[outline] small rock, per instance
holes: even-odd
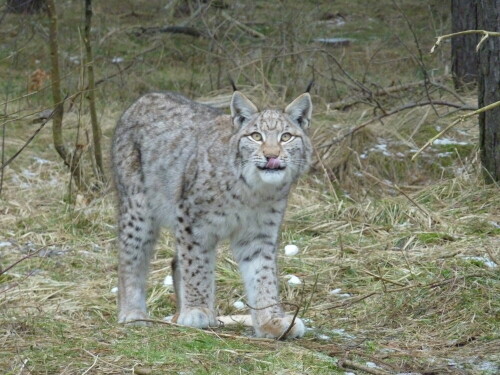
[[[173,286],[173,279],[171,275],[167,275],[164,280],[163,283],[164,286],[168,287]]]
[[[296,245],[290,244],[288,245],[286,245],[284,249],[286,257],[287,256],[294,256],[298,254],[299,253],[299,249]]]
[[[297,276],[293,275],[288,275],[284,277],[288,279],[288,284],[293,285],[298,285],[302,284],[302,282]]]
[[[246,307],[244,303],[241,301],[235,301],[233,304],[233,305],[236,309],[241,310],[245,308]]]

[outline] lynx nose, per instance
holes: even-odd
[[[269,153],[271,154],[266,154],[264,155],[266,159],[266,160],[275,159],[279,157],[280,156],[276,153]]]

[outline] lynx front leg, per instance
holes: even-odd
[[[285,315],[279,302],[279,289],[277,273],[276,245],[277,235],[265,233],[251,234],[246,233],[245,235],[233,240],[233,251],[239,264],[246,289],[248,302],[252,309],[252,318],[255,331],[258,337],[279,338],[286,332],[292,323],[292,317]],[[297,317],[287,335],[288,338],[302,337],[305,331],[304,323]]]
[[[198,236],[194,233],[195,229],[191,225],[185,224],[186,220],[182,219],[176,232],[177,248],[176,256],[172,264],[174,279],[174,283],[177,299],[177,312],[172,321],[179,324],[199,328],[205,328],[218,325],[215,310],[215,277],[216,239]]]

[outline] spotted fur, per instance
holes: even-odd
[[[169,227],[176,239],[176,255],[172,264],[177,303],[176,323],[203,328],[217,325],[215,306],[215,249],[218,242],[227,237],[231,242],[234,258],[238,262],[246,288],[248,304],[252,307],[252,320],[257,335],[263,337],[279,337],[290,325],[291,317],[285,315],[279,303],[276,254],[280,227],[292,184],[309,168],[312,148],[307,132],[311,119],[312,104],[308,93],[302,94],[284,110],[260,110],[239,91],[235,91],[231,103],[231,116],[173,93],[152,93],[144,95],[125,111],[118,123],[113,139],[112,158],[119,209],[118,221],[119,265],[119,321],[124,323],[147,317],[146,300],[146,281],[150,259],[161,227]],[[304,332],[304,324],[297,318],[287,337],[301,337]]]

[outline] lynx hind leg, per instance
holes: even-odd
[[[143,322],[132,322],[135,320],[148,318],[146,303],[146,284],[150,260],[158,233],[158,228],[148,210],[144,193],[140,192],[132,195],[122,202],[120,210],[118,243],[119,241],[119,312],[118,319],[119,323],[146,324]]]

